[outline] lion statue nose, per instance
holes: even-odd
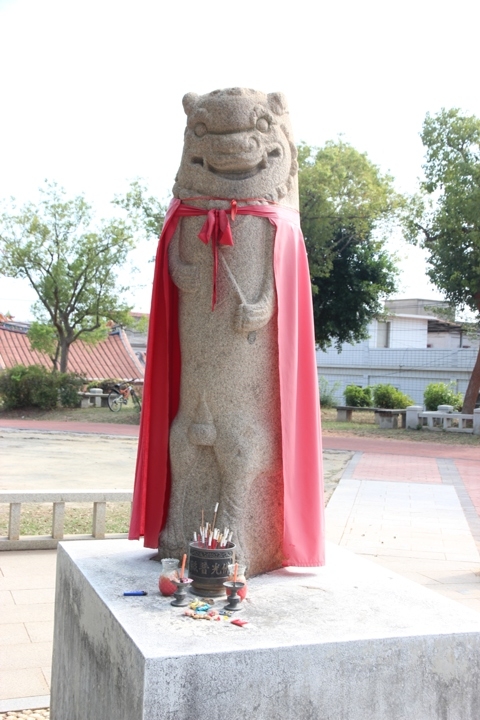
[[[245,132],[220,135],[214,137],[212,144],[212,150],[220,154],[233,156],[237,155],[242,156],[246,154],[253,153],[258,154],[260,147],[258,140],[252,133]]]

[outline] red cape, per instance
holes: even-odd
[[[320,417],[310,278],[304,242],[297,211],[277,205],[245,205],[237,208],[237,213],[267,217],[275,227],[274,268],[278,315],[278,340],[284,493],[284,565],[317,566],[324,564],[324,511]],[[181,216],[207,215],[208,211],[182,204],[174,198],[167,213],[157,252],[148,338],[145,381],[133,504],[129,538],[137,539],[143,534],[145,547],[158,548],[158,534],[166,522],[170,490],[169,428],[178,411],[181,365],[178,319],[178,292],[170,277],[168,267],[168,248]]]

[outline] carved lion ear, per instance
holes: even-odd
[[[198,94],[194,93],[187,93],[182,100],[183,107],[185,112],[187,116],[191,113],[198,99]]]
[[[279,92],[274,93],[270,93],[267,95],[268,101],[269,106],[273,113],[280,115],[284,114],[287,110],[287,102],[285,96]]]

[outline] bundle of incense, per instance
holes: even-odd
[[[215,526],[219,503],[216,503],[214,510],[213,521],[210,525],[209,521],[204,525],[204,511],[202,508],[202,523],[199,529],[199,534],[195,531],[193,534],[193,541],[197,543],[202,547],[209,549],[213,549],[226,547],[228,542],[232,540],[233,533],[226,526],[223,533],[217,528]]]

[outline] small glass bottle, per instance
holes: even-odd
[[[245,583],[244,587],[237,590],[237,595],[241,598],[242,602],[245,598],[247,593],[247,586],[245,574],[246,570],[246,565],[238,564],[237,567],[237,575],[236,579],[237,581]],[[228,572],[229,574],[228,581],[233,581],[235,572],[235,564],[228,564]],[[227,587],[226,592],[227,596],[230,596],[231,590]]]
[[[171,596],[177,591],[177,587],[172,580],[178,580],[179,576],[178,567],[179,569],[179,560],[172,558],[165,558],[161,560],[162,568],[159,579],[159,587],[160,593],[164,596]]]

